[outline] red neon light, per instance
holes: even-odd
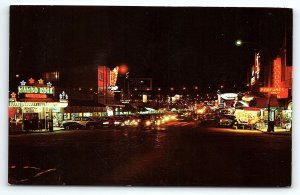
[[[280,89],[281,85],[281,58],[279,57],[274,60],[273,73],[273,87],[277,88],[279,87]]]
[[[272,94],[278,94],[283,91],[286,90],[285,88],[281,87],[270,87],[272,88],[265,87],[261,87],[259,90],[261,91],[259,92],[266,93],[270,92]]]
[[[30,84],[34,84],[35,80],[32,78],[31,78],[28,80]]]
[[[26,99],[27,98],[31,98],[44,99],[48,98],[49,97],[45,94],[25,94]]]
[[[285,89],[278,94],[277,93],[277,98],[280,99],[288,98],[288,90],[286,87]]]

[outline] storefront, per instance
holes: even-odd
[[[102,105],[82,105],[78,104],[76,105],[71,105],[64,109],[63,118],[65,120],[72,120],[77,117],[102,117],[107,115],[107,113],[106,108]]]
[[[19,122],[22,126],[22,131],[38,130],[42,130],[44,129],[52,131],[53,127],[61,125],[62,119],[63,109],[68,106],[68,98],[66,94],[60,94],[58,101],[55,101],[55,97],[54,88],[50,82],[44,85],[44,80],[40,79],[37,84],[34,79],[28,79],[28,86],[25,81],[20,82],[21,84],[18,88],[18,93],[10,93],[11,97],[9,100],[9,117],[11,121]]]
[[[17,110],[15,116],[18,121],[22,121],[23,125],[23,130],[29,130],[48,129],[52,126],[52,127],[57,125],[60,121],[57,117],[58,112],[56,111],[63,110],[61,109],[67,107],[68,103],[66,102],[24,102],[16,101],[14,102],[9,102],[9,109],[12,110]],[[52,124],[48,123],[52,122]],[[57,112],[52,112],[55,111]]]

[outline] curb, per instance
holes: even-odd
[[[278,135],[280,135],[291,136],[292,132],[291,131],[281,132],[269,132],[257,129],[259,130],[257,131],[259,131],[265,134]]]
[[[64,129],[58,129],[53,131],[45,130],[40,130],[25,132],[27,131],[12,131],[7,134],[9,135],[25,135],[34,134],[49,133],[53,133],[58,131],[62,131]]]

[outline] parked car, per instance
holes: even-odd
[[[68,130],[75,129],[83,129],[86,127],[82,125],[77,122],[73,121],[63,121],[62,125],[61,125],[64,129]]]
[[[232,125],[234,125],[236,121],[236,117],[233,115],[221,115],[219,121],[219,126],[232,127],[234,126]]]
[[[101,123],[100,123],[92,118],[88,117],[77,117],[73,120],[76,122],[82,125],[86,128],[88,129],[92,129],[97,128],[101,126]]]

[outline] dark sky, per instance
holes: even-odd
[[[39,77],[43,71],[58,70],[63,73],[71,69],[79,69],[83,66],[92,66],[96,64],[102,64],[112,67],[124,63],[128,65],[131,77],[153,77],[153,86],[183,86],[198,85],[202,87],[224,83],[231,86],[235,84],[240,87],[246,83],[246,71],[253,63],[253,51],[255,46],[251,45],[240,47],[234,46],[234,41],[239,38],[249,42],[255,42],[267,49],[270,56],[276,56],[287,33],[288,52],[289,56],[288,62],[291,66],[291,53],[292,9],[237,8],[165,7],[89,7],[71,6],[67,7],[61,6],[12,6],[10,13],[10,77],[19,74],[25,78],[30,77]]]

